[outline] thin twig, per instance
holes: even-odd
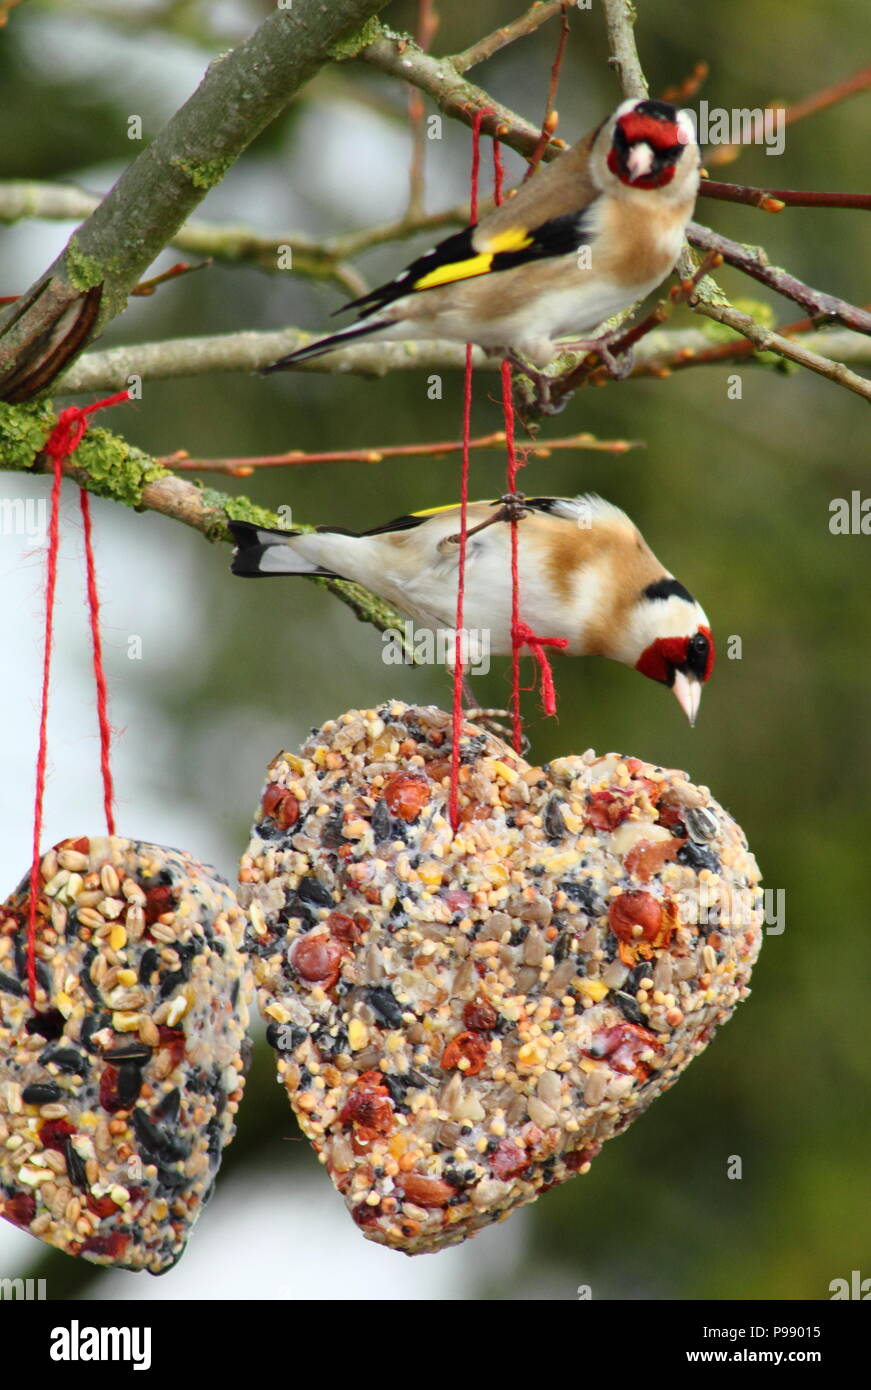
[[[306,238],[290,230],[262,234],[245,225],[214,223],[196,218],[182,225],[167,244],[186,253],[233,264],[250,264],[271,272],[284,273],[281,254],[289,250],[294,275],[333,280],[354,296],[363,292],[358,273],[343,262],[374,247],[452,225],[464,225],[468,220],[468,205],[462,204],[434,213],[404,218],[321,241]],[[81,222],[99,206],[101,197],[73,186],[38,181],[0,180],[0,223],[11,224],[27,218]]]
[[[690,277],[672,288],[665,300],[660,301],[648,315],[637,324],[629,328],[609,345],[609,351],[615,357],[630,350],[651,332],[660,327],[671,315],[678,305],[690,302],[700,281],[723,261],[717,252],[710,252]],[[597,367],[594,348],[592,353],[587,353],[578,365],[561,378],[556,378],[550,389],[550,401],[554,406],[566,400],[592,376]]]
[[[759,352],[773,352],[837,383],[871,402],[871,381],[851,371],[844,364],[819,355],[797,341],[788,339],[759,323],[749,315],[727,304],[714,303],[698,297],[690,303],[693,309],[706,317],[734,329],[750,340]]]
[[[563,0],[548,0],[548,4],[536,1],[527,12],[511,23],[496,30],[462,52],[452,56],[450,62],[457,72],[462,74],[490,58],[501,49],[516,40],[532,33],[564,9]]]
[[[702,179],[698,196],[752,206],[768,212],[780,212],[785,206],[840,208],[871,210],[871,194],[798,190],[766,189]]]
[[[666,88],[662,93],[660,99],[679,106],[684,105],[695,97],[709,75],[710,70],[708,62],[701,60],[695,64],[691,73],[679,83]]]
[[[132,296],[147,297],[153,295],[159,286],[169,281],[209,267],[212,263],[211,259],[195,264],[184,262],[177,263],[165,271],[149,279],[140,282],[130,292]]]
[[[725,262],[797,303],[816,319],[823,318],[833,319],[858,332],[871,334],[871,313],[839,298],[814,289],[778,267],[769,265],[762,249],[745,246],[692,221],[688,228],[688,238],[691,244],[703,250],[719,252]]]
[[[409,121],[411,133],[412,153],[409,174],[409,195],[406,216],[406,220],[417,220],[423,214],[425,202],[425,156],[426,148],[425,105],[419,89],[411,84],[407,84]],[[439,17],[435,9],[434,0],[418,0],[417,42],[423,52],[427,52],[439,26]]]
[[[249,476],[258,468],[286,466],[303,466],[334,462],[356,462],[375,464],[387,459],[427,456],[437,458],[459,451],[464,447],[462,441],[453,440],[433,443],[422,443],[308,453],[299,449],[280,454],[246,457],[200,459],[192,458],[183,450],[157,460],[177,471],[209,471],[241,477]],[[643,445],[641,441],[619,440],[601,440],[585,432],[569,437],[537,442],[532,452],[535,457],[546,458],[552,451],[581,450],[620,454]],[[504,445],[506,437],[502,429],[471,440],[468,447],[472,449],[495,449]]]
[[[558,127],[559,118],[555,106],[561,71],[570,31],[568,16],[568,5],[563,2],[560,31],[555,58],[552,66],[541,130],[538,144],[531,157],[524,178],[524,182],[533,175]]]

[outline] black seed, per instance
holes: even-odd
[[[16,997],[23,997],[25,993],[24,987],[20,984],[18,980],[4,972],[0,971],[0,990],[10,994]]]
[[[698,843],[703,843],[715,837],[718,830],[718,822],[716,816],[705,808],[690,808],[685,809],[684,817],[688,831],[692,840]]]
[[[123,1108],[128,1109],[134,1105],[139,1096],[142,1084],[142,1076],[139,1066],[134,1063],[122,1063],[118,1070],[117,1089],[118,1098]]]
[[[159,1168],[158,1177],[159,1184],[165,1189],[171,1191],[177,1191],[188,1186],[191,1180],[185,1174],[164,1168]]]
[[[596,916],[602,913],[602,905],[594,886],[587,880],[565,880],[559,883],[559,887],[569,899],[577,903],[588,916]]]
[[[237,1005],[239,997],[241,981],[237,978],[233,983],[231,990],[230,998],[231,1008],[235,1009]]]
[[[136,1042],[117,1047],[103,1054],[104,1060],[115,1065],[126,1063],[136,1064],[141,1067],[148,1063],[152,1056],[152,1049],[144,1043]]]
[[[223,1127],[219,1117],[216,1117],[207,1124],[208,1144],[208,1151],[211,1156],[217,1157],[221,1154],[223,1147]]]
[[[22,1092],[22,1099],[25,1104],[41,1105],[57,1102],[63,1097],[64,1093],[60,1087],[52,1083],[34,1083],[24,1088]]]
[[[306,902],[321,906],[333,907],[334,903],[332,893],[317,879],[313,877],[306,877],[301,880],[297,888],[297,896]]]
[[[553,794],[546,804],[543,817],[543,823],[546,834],[552,839],[560,839],[566,834],[566,828],[561,809],[561,799]]]
[[[561,963],[569,954],[573,938],[573,934],[570,930],[566,929],[561,931],[554,945],[554,957],[557,964]]]
[[[159,1156],[164,1154],[167,1146],[165,1137],[152,1122],[141,1108],[137,1108],[132,1111],[131,1118],[134,1130],[141,1146],[150,1153]]]
[[[74,1147],[71,1139],[68,1135],[65,1142],[65,1155],[68,1175],[72,1184],[81,1189],[87,1190],[88,1184],[84,1161]]]
[[[87,1065],[86,1059],[77,1051],[71,1048],[53,1049],[49,1047],[41,1053],[38,1060],[43,1066],[51,1063],[58,1067],[60,1071],[66,1074],[77,1074],[84,1075]]]
[[[392,819],[386,801],[382,798],[377,802],[373,813],[371,822],[375,843],[380,843],[391,839]]]
[[[720,871],[720,862],[717,856],[710,848],[688,841],[677,853],[677,860],[683,864],[697,871],[708,869],[716,873]]]
[[[152,1112],[154,1120],[171,1124],[175,1124],[179,1118],[181,1099],[179,1088],[173,1088],[158,1104]]]
[[[90,962],[96,958],[96,951],[92,950],[84,956],[82,969],[79,973],[79,980],[85,992],[96,1005],[102,1006],[103,1000],[99,989],[92,979],[90,973]]]
[[[158,998],[162,1001],[170,997],[185,981],[185,974],[182,969],[178,969],[167,974],[161,980],[158,992]]]
[[[260,839],[267,840],[283,838],[287,831],[280,828],[273,819],[270,817],[264,819],[256,825],[256,832]]]
[[[625,991],[633,995],[642,987],[642,980],[652,978],[652,967],[649,962],[642,962],[631,970],[626,980],[624,987]]]
[[[401,1112],[407,1112],[409,1108],[405,1103],[406,1078],[391,1074],[384,1074],[383,1081],[395,1108]]]
[[[509,939],[509,945],[516,946],[521,945],[528,935],[530,929],[528,925],[524,924],[513,931]]]
[[[343,828],[343,808],[340,803],[325,819],[321,833],[321,843],[326,848],[338,848],[344,843]]]
[[[60,1037],[64,1031],[65,1019],[59,1010],[53,1009],[41,1013],[37,1013],[27,1020],[25,1024],[25,1030],[31,1036],[38,1034],[44,1037],[47,1041],[53,1041]]]
[[[91,1053],[95,1053],[98,1049],[92,1040],[94,1034],[108,1025],[109,1019],[107,1014],[99,1014],[88,1015],[82,1022],[79,1041],[81,1046]]]
[[[365,993],[366,999],[377,1016],[390,1028],[398,1028],[402,1023],[403,1010],[393,995],[392,989],[388,986],[369,987]]]
[[[138,981],[141,986],[149,983],[152,974],[158,969],[159,961],[159,955],[157,949],[153,947],[149,947],[144,952],[140,960],[138,970]]]
[[[646,1024],[646,1019],[634,998],[630,995],[622,991],[615,991],[611,999],[627,1021],[642,1025]]]
[[[476,1175],[474,1169],[468,1169],[464,1170],[456,1167],[446,1167],[443,1173],[444,1180],[452,1186],[459,1189],[467,1187],[475,1183],[476,1179]]]

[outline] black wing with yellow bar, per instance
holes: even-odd
[[[406,295],[509,269],[531,262],[573,253],[590,241],[587,210],[556,217],[529,231],[519,228],[510,228],[494,234],[481,249],[474,244],[476,228],[471,226],[439,243],[435,248],[416,260],[394,280],[343,306],[341,310],[356,309],[359,317],[365,317],[392,302]]]

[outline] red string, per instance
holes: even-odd
[[[567,648],[568,639],[540,637],[520,618],[520,604],[518,523],[513,519],[510,523],[512,601],[511,631],[512,647],[512,707],[513,739],[515,751],[521,753],[523,736],[520,695],[520,657],[522,648],[527,645],[540,670],[542,702],[545,715],[556,715],[556,694],[552,671],[544,647]],[[517,491],[518,462],[515,439],[515,419],[511,365],[506,359],[501,368],[502,399],[507,458],[506,475],[506,491],[513,494]],[[495,202],[499,205],[503,200],[504,169],[499,141],[493,141]]]
[[[107,699],[107,686],[103,662],[100,626],[100,606],[93,549],[92,526],[89,498],[85,489],[80,489],[80,505],[83,523],[86,564],[86,583],[93,656],[93,664],[97,696],[97,708],[100,738],[100,760],[104,794],[103,801],[108,832],[111,837],[115,835],[114,796],[113,781],[110,762],[111,729],[108,718]]]
[[[47,725],[54,629],[54,614],[59,548],[59,510],[64,461],[74,453],[86,432],[89,416],[97,411],[131,399],[126,389],[111,397],[84,407],[69,407],[62,412],[43,450],[52,463],[53,477],[48,543],[44,633],[43,669],[33,826],[33,836],[27,938],[27,972],[29,1000],[34,1007],[36,998],[36,934],[40,855],[47,758]],[[94,563],[90,511],[86,494],[81,490],[81,502],[85,531],[88,600],[91,626],[101,743],[101,764],[104,788],[104,802],[110,834],[114,834],[113,793],[109,757],[110,731],[107,714],[106,684],[99,631],[99,604]]]
[[[464,616],[469,486],[472,391],[472,343],[466,344],[464,385],[460,515],[460,530],[455,635],[449,813],[452,829],[456,832],[459,822],[458,807],[459,787],[460,745],[463,722],[463,687],[464,667],[462,647]],[[472,129],[472,159],[470,181],[470,220],[473,225],[478,217],[478,190],[480,166],[480,131],[486,111],[476,111]]]

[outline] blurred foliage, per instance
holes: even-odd
[[[593,488],[628,510],[663,560],[703,601],[720,641],[721,659],[693,732],[667,696],[611,662],[558,661],[559,721],[542,721],[533,695],[526,698],[535,758],[609,747],[682,768],[712,789],[745,827],[769,887],[786,890],[786,931],[765,943],[751,1000],[684,1080],[579,1179],[536,1203],[523,1280],[480,1288],[483,1296],[573,1298],[576,1284],[591,1283],[596,1298],[827,1298],[829,1280],[870,1264],[871,1212],[865,1199],[871,1131],[865,989],[871,974],[867,905],[870,653],[867,639],[871,541],[829,534],[829,500],[867,488],[864,402],[809,374],[743,369],[743,400],[726,399],[727,366],[581,392],[551,429],[645,438],[647,448],[618,458],[586,453],[531,462],[521,482],[529,492],[568,494]],[[311,724],[389,696],[445,703],[449,687],[444,672],[383,667],[379,638],[312,585],[236,585],[227,573],[227,551],[199,547],[200,642],[189,667],[148,684],[145,701],[176,728],[175,758],[159,775],[173,794],[217,805],[232,846],[241,847],[277,727],[292,748]],[[460,382],[446,379],[443,402],[428,401],[423,379],[412,373],[374,382],[349,377],[199,378],[147,385],[143,404],[125,425],[130,441],[158,454],[181,446],[200,456],[385,444],[455,437],[460,425]],[[727,108],[795,100],[850,74],[864,45],[865,13],[849,0],[775,0],[702,6],[686,0],[641,0],[637,40],[654,93],[682,79],[702,57],[712,66],[702,97]],[[0,111],[3,175],[82,179],[90,166],[129,157],[124,125],[132,97],[116,79],[134,48],[118,48],[112,81],[62,79],[40,56],[34,35],[74,36],[66,4],[16,10],[0,39]],[[244,217],[256,222],[258,190],[268,191],[271,222],[282,205],[328,236],[350,228],[321,191],[308,192],[295,138],[308,103],[326,124],[331,105],[347,92],[396,130],[405,108],[402,92],[362,65],[321,74],[296,109],[266,134],[203,209],[206,216]],[[219,266],[170,286],[110,328],[107,343],[291,323],[318,328],[338,301],[333,291]],[[269,507],[288,503],[302,520],[364,528],[407,510],[453,500],[459,480],[457,458],[265,471],[239,485]],[[860,211],[792,210],[775,217],[708,200],[697,214],[721,232],[766,246],[771,258],[817,286],[861,303],[868,301],[867,232]],[[859,189],[871,127],[868,94],[795,125],[777,162],[756,147],[716,176],[789,187]],[[571,140],[617,101],[600,13],[576,11],[558,103],[562,134]],[[281,1145],[293,1124],[261,1048],[226,1171],[257,1161],[317,1166],[306,1145]],[[553,26],[499,54],[475,78],[533,120],[540,115],[555,41]],[[481,0],[473,7],[442,0],[437,51],[455,51],[521,11],[520,1]],[[444,147],[429,153],[428,207],[435,209],[462,196],[468,133],[446,122]],[[505,460],[495,452],[473,457],[473,494],[489,497],[501,489]],[[474,431],[499,428],[494,376],[477,382]],[[58,1292],[101,1277],[58,1256],[45,1257]],[[499,662],[479,684],[482,705],[506,702],[508,673]],[[364,274],[391,274],[411,246],[363,256]],[[171,584],[179,529],[166,521],[164,582]],[[734,272],[721,273],[728,292],[766,297]],[[413,22],[414,6],[395,3],[385,17],[398,28]],[[138,517],[112,515],[129,534],[133,565]],[[726,660],[726,637],[742,637],[742,660]],[[360,223],[381,218],[377,194],[360,211]],[[743,1181],[726,1179],[731,1154],[743,1158]],[[798,314],[772,299],[782,323]]]

